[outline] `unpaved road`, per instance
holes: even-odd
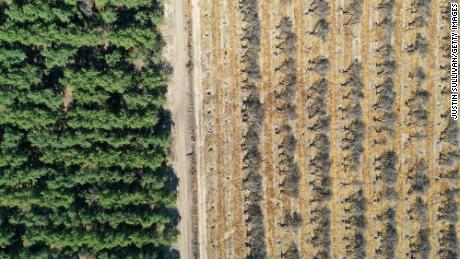
[[[174,69],[174,74],[170,84],[168,96],[169,100],[169,108],[172,114],[172,118],[174,122],[173,133],[174,141],[172,149],[174,156],[173,161],[174,171],[179,179],[177,207],[181,218],[178,228],[180,232],[179,238],[175,247],[178,249],[181,258],[193,258],[192,244],[193,240],[192,229],[192,178],[190,172],[190,161],[188,156],[192,132],[190,129],[190,120],[189,116],[194,116],[190,113],[191,101],[191,88],[186,67],[188,61],[187,42],[184,2],[183,0],[170,0],[166,5],[166,22],[164,30],[165,39],[168,43],[165,52],[168,59]]]

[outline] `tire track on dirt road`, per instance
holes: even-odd
[[[173,134],[174,139],[172,149],[174,154],[173,159],[173,167],[176,174],[179,179],[179,192],[177,200],[177,208],[181,218],[178,227],[180,233],[179,238],[175,246],[183,258],[193,258],[194,250],[194,240],[195,238],[192,227],[194,223],[193,206],[194,195],[189,153],[193,148],[193,118],[193,98],[193,94],[190,80],[190,75],[186,68],[189,55],[187,44],[189,40],[187,31],[188,27],[185,20],[186,7],[183,0],[169,0],[165,6],[165,27],[162,31],[168,44],[165,49],[167,57],[174,69],[174,74],[169,85],[168,98],[168,106],[171,111],[174,123]]]

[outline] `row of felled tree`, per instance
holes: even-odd
[[[261,135],[263,120],[265,115],[265,111],[261,102],[260,97],[259,86],[262,76],[260,67],[259,54],[261,50],[261,20],[258,12],[259,0],[238,0],[238,11],[243,25],[240,30],[241,35],[240,40],[241,58],[240,65],[242,68],[239,78],[243,79],[241,82],[241,90],[242,106],[241,110],[243,133],[241,146],[243,153],[242,163],[244,175],[243,183],[245,204],[244,205],[245,221],[247,228],[245,243],[248,250],[247,258],[267,258],[265,238],[264,214],[262,207],[262,203],[264,195],[263,186],[263,178],[260,170],[262,163],[262,156],[259,146],[261,142]]]
[[[306,241],[310,244],[311,254],[318,258],[326,258],[331,257],[331,212],[330,208],[332,191],[330,147],[330,129],[331,115],[328,110],[328,106],[324,103],[329,97],[328,90],[331,86],[331,82],[327,79],[330,72],[330,66],[329,59],[324,56],[312,56],[308,61],[307,72],[311,74],[312,82],[305,87],[305,107],[308,150],[311,154],[307,160],[306,177],[308,182],[307,219],[305,223],[313,229],[308,233]],[[324,0],[311,2],[306,15],[313,20],[308,31],[311,36],[321,39],[321,44],[327,44],[329,33],[329,24],[327,20],[330,10],[328,3]]]
[[[165,162],[166,151],[170,143],[168,114],[163,109],[168,76],[167,67],[161,60],[161,37],[156,29],[163,17],[163,4],[156,1],[138,0],[53,0],[0,1],[0,258],[95,258],[146,258],[165,257],[177,235],[176,182]]]

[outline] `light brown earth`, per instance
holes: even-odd
[[[179,197],[179,210],[192,215],[180,224],[196,224],[199,234],[195,236],[189,225],[189,235],[198,242],[199,252],[190,257],[190,247],[179,245],[183,258],[413,258],[455,258],[459,256],[460,215],[459,154],[459,123],[449,119],[449,1],[443,0],[218,0],[190,0],[192,52],[187,55],[193,62],[193,85],[194,121],[196,135],[194,162],[197,179],[197,201],[185,205]],[[188,120],[180,116],[193,116],[172,107],[175,120]],[[185,93],[174,93],[173,104],[182,97],[187,99]],[[176,145],[176,155],[184,154],[186,146]],[[176,137],[180,143],[183,133],[177,124]],[[198,219],[194,220],[191,204],[196,207]],[[182,54],[175,66],[183,66],[184,59]],[[184,168],[178,175],[184,179],[188,177]],[[175,77],[185,77],[178,68]],[[190,189],[186,188],[181,195],[187,196]]]
[[[181,258],[194,258],[194,240],[195,240],[193,227],[194,223],[194,188],[193,167],[194,131],[193,92],[190,71],[186,68],[190,58],[188,27],[186,16],[188,7],[186,2],[181,0],[168,0],[165,4],[165,21],[162,31],[165,40],[167,44],[164,50],[164,54],[174,71],[168,91],[168,107],[172,115],[173,125],[172,166],[179,180],[178,189],[177,209],[180,215],[180,221],[178,227],[180,234],[177,242],[175,248],[179,251]]]

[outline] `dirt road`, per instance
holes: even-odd
[[[174,170],[179,180],[177,207],[181,218],[178,228],[180,233],[176,248],[179,252],[181,258],[193,258],[193,253],[192,244],[193,240],[192,227],[192,206],[193,202],[192,187],[192,178],[190,168],[190,161],[189,157],[193,132],[190,128],[191,121],[189,116],[193,116],[191,105],[191,89],[188,72],[186,66],[188,61],[187,38],[184,3],[184,0],[169,0],[165,8],[166,22],[163,35],[168,43],[165,52],[168,59],[174,69],[174,74],[170,84],[168,96],[169,100],[169,108],[172,114],[172,118],[174,122],[173,132],[174,142],[172,149],[174,155],[173,162]]]

